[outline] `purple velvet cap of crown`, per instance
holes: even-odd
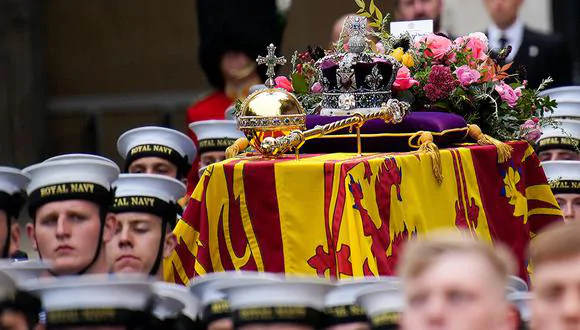
[[[440,147],[463,141],[467,133],[467,125],[463,117],[454,114],[439,112],[413,112],[408,114],[400,124],[387,124],[381,120],[372,120],[365,123],[361,129],[361,134],[377,134],[386,133],[401,134],[401,136],[395,136],[363,138],[362,147],[363,152],[399,152],[413,150],[408,145],[408,138],[414,133],[420,131],[439,132],[450,131],[442,135],[434,134],[434,142]],[[321,138],[307,141],[300,149],[300,153],[356,152],[356,139],[353,129],[352,138]],[[319,125],[324,125],[346,118],[327,116],[309,115],[306,119],[307,130]],[[347,128],[330,134],[349,134],[349,129]],[[460,130],[449,131],[454,129]]]

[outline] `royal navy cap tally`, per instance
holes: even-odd
[[[235,327],[251,324],[262,323],[286,323],[310,325],[316,327],[324,326],[325,296],[333,287],[329,280],[310,277],[287,277],[280,280],[259,279],[242,281],[237,279],[220,288],[226,295],[232,311],[232,317]]]
[[[152,174],[121,174],[118,178],[112,185],[115,189],[115,199],[111,210],[113,213],[134,212],[139,212],[153,214],[158,216],[165,220],[169,220],[173,225],[176,219],[175,217],[177,210],[177,201],[184,196],[186,189],[185,185],[181,182],[173,178],[162,175]]]
[[[200,304],[198,299],[186,287],[172,283],[160,282],[155,282],[153,285],[153,290],[156,297],[156,302],[153,314],[160,319],[178,318],[182,314],[192,321],[198,320]]]
[[[381,283],[366,288],[358,294],[357,301],[366,312],[370,320],[373,329],[377,329],[388,328],[399,323],[400,314],[402,313],[405,305],[401,284],[392,280],[391,282]]]
[[[174,164],[183,175],[187,174],[192,163],[196,156],[197,152],[196,148],[193,142],[187,135],[175,130],[162,127],[150,126],[132,129],[122,134],[117,141],[117,149],[119,153],[125,160],[125,170],[127,170],[131,163],[139,158],[148,157],[158,157],[166,160]]]
[[[357,296],[361,291],[370,286],[381,282],[381,279],[373,277],[358,278],[346,279],[335,282],[331,291],[325,296],[325,303],[327,319],[327,326],[355,322],[367,322],[368,320],[366,313],[362,307],[357,303]]]
[[[521,319],[525,322],[529,322],[531,318],[531,309],[529,305],[534,295],[530,292],[517,291],[519,292],[513,292],[508,295],[508,301],[512,304],[516,306],[519,312]]]
[[[236,121],[232,120],[206,120],[204,121],[200,121],[194,122],[189,125],[190,130],[196,135],[198,141],[200,153],[211,151],[224,151],[239,138],[245,136],[237,127]]]
[[[33,165],[24,169],[23,172],[31,177],[31,181],[28,186],[27,190],[29,197],[29,213],[33,218],[38,207],[50,202],[75,199],[79,199],[92,201],[103,207],[110,207],[113,199],[111,187],[112,182],[119,176],[119,168],[110,161],[79,159],[70,159],[68,160],[59,160],[41,163]]]
[[[93,325],[117,325],[136,324],[147,321],[146,316],[149,315],[153,300],[152,284],[147,277],[139,276],[130,276],[118,277],[107,274],[43,278],[26,282],[23,286],[26,291],[40,299],[46,314],[46,323],[47,327]]]
[[[552,126],[544,127],[543,129],[542,135],[536,143],[538,150],[539,151],[551,149],[567,149],[577,151],[580,141],[580,120],[560,119],[556,121],[556,127]]]
[[[193,278],[189,284],[189,288],[194,295],[199,299],[202,309],[200,315],[202,320],[208,323],[223,318],[229,317],[231,314],[230,306],[226,294],[220,290],[220,288],[233,282],[249,281],[250,279],[255,280],[262,280],[279,281],[280,277],[269,275],[264,273],[237,271],[229,271],[225,272],[216,272]]]
[[[18,169],[9,167],[0,167],[0,210],[4,210],[9,217],[17,217],[25,201],[25,190],[30,181],[30,177]]]
[[[580,161],[573,161],[567,160],[563,161],[560,160],[556,161],[546,161],[541,163],[545,173],[548,179],[553,192],[556,193],[580,193]]]

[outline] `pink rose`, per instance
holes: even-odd
[[[534,119],[530,119],[525,122],[520,127],[520,137],[527,141],[531,143],[535,143],[540,137],[542,133],[541,127],[537,118],[532,118]]]
[[[466,87],[474,83],[477,83],[481,77],[481,73],[475,69],[471,69],[468,65],[464,65],[462,66],[457,68],[455,72],[455,74],[458,80],[463,87]]]
[[[427,46],[424,52],[425,55],[439,61],[443,60],[446,55],[450,55],[453,49],[453,42],[448,38],[433,34],[429,34],[419,40],[419,44],[414,45],[419,49],[423,43]]]
[[[509,106],[513,108],[516,105],[518,100],[521,95],[521,87],[514,89],[510,86],[504,82],[502,81],[497,85],[495,86],[495,90],[500,96],[502,100],[506,102]]]
[[[377,52],[381,54],[385,54],[385,48],[382,42],[377,42],[375,45]]]
[[[483,60],[487,59],[488,45],[488,40],[484,33],[476,32],[464,37],[460,37],[455,40],[455,45],[459,48],[465,47],[465,49],[471,52],[471,58],[479,60]]]
[[[322,86],[319,82],[315,82],[311,87],[311,92],[314,93],[321,93],[322,91]]]
[[[277,88],[281,88],[286,90],[289,92],[293,92],[293,87],[291,82],[287,77],[283,76],[279,76],[274,79],[276,84],[276,85]]]
[[[411,76],[410,70],[406,67],[402,66],[398,71],[396,79],[393,85],[393,89],[397,91],[404,91],[412,87],[412,86],[419,85],[419,82],[413,79]]]

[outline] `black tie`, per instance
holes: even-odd
[[[499,40],[500,45],[500,49],[503,49],[507,47],[508,43],[508,41],[505,35],[502,34]]]

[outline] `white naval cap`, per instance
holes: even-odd
[[[512,304],[516,306],[519,312],[521,319],[525,322],[530,322],[532,312],[531,311],[530,303],[533,298],[533,294],[530,292],[517,291],[519,292],[514,292],[508,295],[508,301]]]
[[[9,195],[17,194],[26,190],[26,188],[30,181],[30,177],[18,169],[10,167],[6,167],[0,166],[0,191]]]
[[[576,151],[580,142],[580,120],[564,119],[557,119],[555,122],[556,126],[548,126],[542,128],[542,135],[536,143],[539,151],[558,148],[570,149]]]
[[[199,145],[200,153],[208,151],[224,151],[239,138],[246,136],[238,128],[235,120],[207,120],[201,121],[194,122],[189,125],[190,130],[196,135]]]
[[[326,294],[325,303],[327,318],[327,326],[345,323],[358,322],[367,322],[367,317],[365,312],[357,301],[358,295],[367,288],[381,282],[396,281],[396,277],[386,277],[382,278],[372,277],[342,279],[333,283],[333,287],[331,291]]]
[[[559,102],[562,101],[576,102],[580,102],[580,86],[564,86],[555,88],[547,89],[539,93],[539,96],[542,97],[549,96]]]
[[[153,298],[152,284],[149,278],[140,275],[118,277],[108,274],[95,274],[91,275],[42,278],[28,281],[22,286],[25,291],[39,298],[46,313],[46,325],[51,326],[113,324],[121,324],[127,321],[127,313],[136,312],[148,312]]]
[[[393,281],[391,282],[380,283],[369,287],[361,291],[356,299],[360,305],[366,312],[370,320],[373,327],[377,327],[389,325],[398,324],[400,312],[403,312],[405,306],[405,302],[401,284],[400,282]]]
[[[163,218],[167,216],[175,217],[177,207],[171,207],[177,205],[177,201],[186,194],[186,186],[180,181],[176,179],[162,175],[152,174],[121,174],[118,178],[112,185],[115,189],[115,200],[111,210],[113,213],[130,212],[138,212],[151,213],[159,216]]]
[[[243,271],[229,271],[225,272],[220,272],[210,273],[202,276],[194,277],[189,283],[189,288],[193,294],[199,298],[201,306],[203,310],[200,314],[203,319],[207,322],[228,316],[230,312],[230,307],[225,293],[220,289],[225,285],[233,283],[238,283],[258,280],[279,281],[280,277],[274,275],[263,273]]]
[[[117,141],[117,149],[119,153],[125,160],[125,168],[127,169],[134,160],[144,157],[157,157],[165,159],[176,165],[185,176],[189,170],[189,166],[196,157],[197,151],[193,141],[186,135],[176,130],[162,127],[152,126],[146,126],[133,129],[127,131],[120,136]]]
[[[0,260],[0,271],[5,273],[12,277],[15,282],[19,285],[26,282],[30,280],[39,278],[51,269],[51,264],[45,261],[41,260],[22,260],[20,261],[8,260]]]
[[[508,279],[507,288],[509,293],[516,292],[524,292],[528,291],[529,288],[527,284],[524,280],[519,277],[515,276],[509,276]]]
[[[541,163],[545,173],[548,179],[553,192],[556,193],[580,193],[580,161],[562,160],[555,161],[546,161]]]
[[[48,162],[60,160],[99,160],[109,162],[117,166],[115,162],[105,157],[97,155],[85,153],[71,153],[67,154],[63,154],[51,157],[45,160],[44,162]]]
[[[180,313],[193,321],[198,320],[200,303],[196,296],[185,287],[180,285],[164,282],[155,282],[153,285],[153,291],[157,299],[155,305],[153,313],[156,317],[162,320],[170,318],[176,318]]]
[[[325,296],[333,287],[329,280],[315,277],[292,276],[276,280],[260,279],[236,280],[224,285],[219,289],[226,294],[233,316],[234,328],[247,324],[278,322],[309,325],[317,327],[323,325],[325,308]]]
[[[26,195],[25,190],[30,181],[30,177],[19,169],[8,167],[0,167],[0,210],[6,211],[6,213],[10,222],[12,217],[18,217],[21,209],[24,204]]]
[[[108,207],[112,201],[111,190],[111,184],[119,175],[119,167],[110,161],[82,159],[66,159],[40,163],[31,166],[24,169],[23,172],[31,177],[31,181],[27,188],[29,199],[29,211],[33,217],[35,212],[38,207],[46,203],[60,200],[79,199],[90,200],[102,206]]]

